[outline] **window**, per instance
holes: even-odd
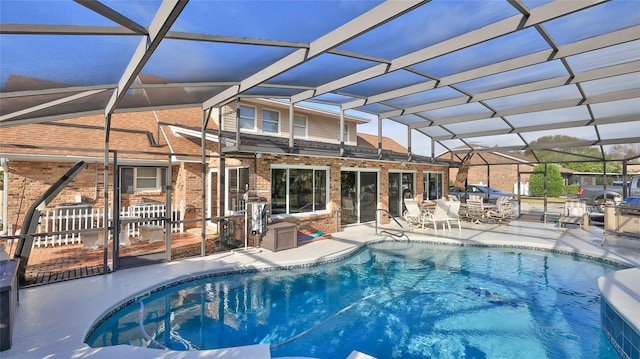
[[[164,191],[166,168],[150,167],[122,167],[120,174],[121,193],[129,193],[149,191]]]
[[[298,115],[294,115],[293,128],[293,133],[294,137],[307,137],[307,118],[304,116]]]
[[[328,169],[303,168],[273,168],[271,178],[272,204],[271,209],[273,214],[289,214],[314,212],[325,210],[328,199]]]
[[[348,143],[349,141],[349,126],[348,124],[344,124],[343,135],[343,141],[344,143]],[[337,138],[339,142],[340,140],[340,134],[338,131]]]
[[[443,183],[444,174],[441,172],[424,172],[423,179],[423,188],[424,192],[423,197],[424,200],[436,200],[442,198],[444,194]]]
[[[249,168],[227,168],[226,185],[227,191],[226,210],[227,212],[236,213],[243,213],[246,205],[243,197],[249,182]]]
[[[239,121],[240,129],[256,130],[256,122],[255,120],[256,116],[256,112],[255,108],[241,105],[239,108],[240,115],[239,116]]]
[[[275,111],[267,110],[262,110],[262,131],[270,133],[280,133],[279,126],[279,113]]]

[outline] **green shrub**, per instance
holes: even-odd
[[[564,182],[557,166],[548,164],[546,167],[547,169],[547,195],[555,197],[565,194]],[[544,196],[544,170],[545,166],[541,164],[534,167],[534,174],[531,174],[529,182],[529,191],[532,196],[540,197]]]
[[[565,194],[570,195],[577,195],[580,185],[578,184],[572,184],[574,185],[569,185],[565,186]]]

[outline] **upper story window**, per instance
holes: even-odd
[[[343,133],[343,140],[341,140],[345,143],[348,143],[349,141],[349,128],[348,124],[344,124]],[[337,138],[339,142],[340,140],[340,131],[338,130]],[[339,130],[339,127],[338,128]]]
[[[253,107],[245,106],[241,105],[239,108],[240,115],[239,116],[239,121],[240,129],[252,130],[255,131],[256,129],[256,109]]]
[[[152,167],[123,167],[121,170],[121,193],[148,192],[158,192],[163,191],[164,177],[166,172],[166,168]]]
[[[294,137],[307,137],[307,117],[305,116],[298,115],[294,115],[293,129],[293,133]]]
[[[279,122],[279,112],[275,111],[263,109],[262,114],[262,131],[270,133],[280,133]]]

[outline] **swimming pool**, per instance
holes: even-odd
[[[321,358],[346,358],[353,349],[380,358],[452,358],[465,357],[488,358],[618,358],[600,327],[600,299],[595,280],[603,274],[619,268],[603,263],[555,253],[490,248],[438,246],[414,242],[383,242],[370,245],[343,261],[314,267],[214,276],[170,287],[136,299],[100,322],[85,341],[93,347],[123,344],[179,350],[200,350],[263,343],[271,344],[272,357],[309,356]]]

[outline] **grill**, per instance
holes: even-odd
[[[629,199],[626,200],[617,207],[617,214],[620,215],[627,215],[640,216],[640,198],[638,198],[638,202],[634,201],[630,202],[628,201]]]

